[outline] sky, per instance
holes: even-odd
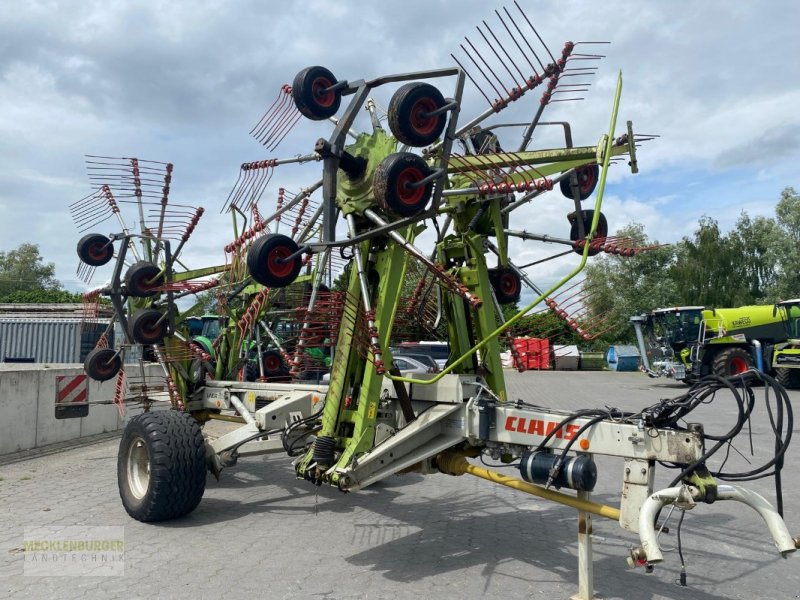
[[[70,290],[86,289],[76,276],[78,234],[67,207],[90,192],[84,154],[133,157],[175,163],[171,197],[174,202],[207,208],[183,256],[191,267],[219,264],[232,237],[229,218],[219,214],[243,162],[309,153],[316,138],[330,135],[331,123],[301,120],[273,154],[247,134],[286,83],[305,66],[324,65],[340,79],[354,80],[401,72],[453,66],[464,37],[479,40],[475,27],[485,19],[497,34],[503,30],[492,11],[514,2],[412,0],[370,3],[353,0],[292,2],[184,0],[127,2],[5,1],[0,22],[0,252],[27,242],[37,243],[46,262],[55,262],[57,278]],[[742,214],[770,216],[784,186],[800,187],[800,35],[800,5],[793,1],[640,1],[518,0],[554,55],[566,41],[609,41],[610,45],[580,47],[605,55],[582,101],[551,104],[543,114],[547,121],[570,121],[576,145],[594,145],[607,130],[617,72],[623,71],[624,85],[617,135],[631,119],[637,132],[660,135],[638,150],[639,173],[633,176],[623,163],[610,170],[603,208],[612,232],[633,221],[643,224],[650,238],[666,244],[693,233],[701,216],[716,218],[727,231]],[[511,227],[567,238],[570,203],[555,191],[512,213]],[[279,166],[261,203],[265,214],[280,185],[295,191],[321,177],[319,164]],[[544,263],[530,272],[539,286],[549,286],[577,260],[573,257]],[[521,264],[561,251],[552,245],[514,242],[511,256]],[[530,119],[540,97],[537,90],[498,115],[498,122]],[[487,107],[479,91],[467,82],[461,117],[472,117]],[[536,131],[534,149],[559,144],[550,133]],[[376,91],[376,101],[385,106],[393,89]],[[105,234],[115,229],[110,220],[98,228]],[[441,84],[447,96],[452,83]]]

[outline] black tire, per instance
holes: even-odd
[[[713,374],[723,377],[728,377],[740,374],[753,367],[753,359],[749,352],[742,348],[736,347],[721,349],[713,358],[712,363],[712,370]]]
[[[292,97],[297,108],[303,115],[312,120],[323,120],[335,115],[339,108],[341,101],[341,91],[327,92],[322,91],[334,85],[339,82],[328,69],[320,66],[313,66],[302,70],[295,76],[292,87]]]
[[[205,445],[200,428],[194,418],[187,413],[169,410],[148,412],[135,416],[126,426],[120,444],[117,469],[119,491],[123,506],[130,517],[143,522],[157,522],[181,517],[193,511],[198,505],[204,493],[206,481]]]
[[[607,220],[604,214],[600,212],[597,229],[590,245],[588,255],[593,256],[601,252],[600,246],[608,236],[608,225]],[[579,241],[580,237],[577,212],[573,211],[567,215],[568,220],[571,226],[570,231],[570,240],[574,242]],[[594,209],[580,210],[580,218],[582,219],[585,233],[589,233],[594,215]],[[583,253],[583,244],[576,244],[574,250],[578,255]]]
[[[84,362],[84,370],[88,377],[96,381],[106,381],[115,377],[122,368],[122,359],[112,348],[95,348],[86,355]]]
[[[775,378],[780,384],[789,389],[800,389],[800,369],[794,368],[777,368]]]
[[[156,289],[162,285],[164,280],[164,275],[159,267],[153,263],[145,261],[140,261],[132,265],[125,274],[124,281],[128,295],[132,297],[149,297],[158,293]]]
[[[299,248],[291,238],[281,234],[267,234],[257,239],[251,246],[247,254],[247,264],[248,270],[253,279],[260,284],[272,288],[282,288],[288,286],[297,278],[302,266],[302,261],[300,255],[289,261],[282,260],[295,253]]]
[[[397,140],[402,143],[414,147],[422,147],[430,145],[439,138],[445,128],[447,120],[446,113],[441,113],[431,117],[426,114],[443,107],[446,103],[441,93],[436,87],[424,82],[412,82],[404,85],[398,89],[392,97],[388,109],[388,120],[390,129]]]
[[[578,185],[579,199],[584,200],[591,196],[599,180],[599,166],[596,164],[588,164],[575,168],[575,173],[578,179]],[[560,185],[560,189],[563,195],[569,199],[573,199],[573,195],[571,185],[571,176],[561,180]]]
[[[410,153],[394,153],[385,158],[376,169],[373,180],[373,189],[378,206],[387,213],[403,217],[413,216],[423,210],[430,199],[433,187],[432,180],[423,186],[409,189],[408,184],[420,181],[430,175],[430,168],[420,156]]]
[[[490,282],[494,290],[498,303],[502,305],[515,303],[519,300],[521,292],[521,280],[518,274],[510,268],[499,267],[494,269],[489,269],[489,276]]]
[[[102,266],[108,263],[113,257],[114,250],[111,240],[106,236],[99,234],[87,234],[78,241],[77,248],[77,253],[81,261],[90,266],[95,267]]]
[[[289,369],[284,360],[280,352],[276,350],[268,350],[262,353],[263,372],[265,377],[281,377],[289,375]]]
[[[168,321],[160,311],[153,309],[143,309],[135,313],[130,321],[131,336],[136,343],[147,345],[158,344],[165,338],[168,333]]]

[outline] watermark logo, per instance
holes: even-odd
[[[40,527],[26,527],[24,531],[24,571],[24,576],[124,576],[124,526],[42,526]]]

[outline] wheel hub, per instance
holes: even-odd
[[[129,447],[126,461],[128,486],[133,496],[138,499],[142,499],[147,492],[149,486],[150,476],[150,469],[149,454],[145,442],[141,437],[134,438]]]

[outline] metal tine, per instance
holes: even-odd
[[[505,91],[506,95],[510,95],[510,92],[504,84],[501,78],[497,75],[483,56],[475,47],[469,39],[465,36],[465,40],[472,49],[480,59],[486,67],[488,71],[492,74],[499,84],[501,88]],[[498,93],[502,99],[503,95]],[[480,30],[478,29],[478,30],[480,34]]]
[[[76,271],[76,277],[84,283],[88,285],[91,281],[97,268],[80,262]]]
[[[250,182],[254,175],[252,171],[249,167],[249,163],[245,163],[240,167],[240,179],[238,179],[221,213],[233,206],[238,207],[239,200],[249,186]],[[241,173],[244,173],[244,177],[241,179]]]
[[[279,104],[259,131],[253,136],[264,145],[269,140],[276,125],[283,117],[287,110],[287,108],[291,108],[290,101],[285,95]]]
[[[253,136],[270,151],[274,151],[299,120],[301,115],[291,98],[291,87],[285,84],[281,89],[282,97],[277,105],[273,104],[274,108],[271,109],[271,113],[268,118],[264,119],[260,129]]]
[[[518,32],[522,39],[528,47],[531,52],[543,71],[545,70],[545,66],[542,62],[538,55],[528,41],[526,37],[522,32],[518,25],[509,12],[507,8],[503,7],[504,11],[515,28]]]
[[[519,83],[511,70],[503,60],[479,27],[475,28],[481,35],[489,48],[494,54],[509,74],[512,80],[517,87],[521,89],[525,84],[525,76],[520,72],[522,79],[522,83]],[[509,61],[519,70],[516,65],[500,43],[497,38],[489,27],[485,20],[482,21],[484,26],[507,56]]]
[[[512,33],[510,29],[503,19],[498,10],[494,10],[495,13],[502,24],[506,30],[510,38],[514,43],[533,71],[534,75],[538,75],[538,72],[533,64],[523,50],[519,43],[516,39]],[[523,80],[527,79],[523,75]],[[514,66],[517,67],[516,63]],[[521,69],[520,71],[522,76]]]
[[[262,117],[250,131],[249,134],[258,137],[263,129],[269,121],[268,117],[271,118],[271,114],[277,105],[281,104],[285,101],[286,95],[286,89],[289,88],[288,84],[284,84],[280,89],[277,97],[266,111]]]
[[[272,144],[267,147],[267,150],[271,152],[275,150],[280,143],[293,128],[302,115],[298,110],[286,110],[282,120],[275,127],[270,134],[270,138],[262,142],[266,147],[269,141],[274,140]]]
[[[74,203],[70,206],[70,210],[75,226],[82,232],[105,221],[114,214],[113,209],[106,200],[98,191],[81,200],[82,204]]]
[[[451,154],[449,159],[448,164],[455,162],[459,166],[467,167],[466,159],[460,155],[455,154]],[[474,178],[471,174],[478,170],[476,169],[471,171],[469,170],[464,170],[460,172],[469,179],[476,187],[480,185],[477,178]]]
[[[133,157],[113,157],[97,155],[85,155],[85,158],[90,158],[107,160],[118,161],[129,161]],[[152,164],[168,165],[170,163],[159,161],[143,159],[137,159],[141,162]],[[97,163],[100,164],[108,164],[106,163]],[[86,162],[92,162],[91,160]]]
[[[94,210],[83,214],[79,216],[73,216],[74,224],[78,227],[80,231],[84,231],[105,221],[114,213],[109,210],[109,212]]]
[[[238,187],[242,179],[243,170],[241,167],[236,181],[231,191],[223,204],[223,209],[219,212],[224,212],[231,203],[231,200],[234,194],[234,192]]]
[[[557,65],[557,62],[555,58],[552,54],[547,46],[529,19],[516,0],[513,1],[515,5],[534,33],[540,42],[547,52],[551,59],[554,65]]]
[[[495,85],[492,81],[486,74],[480,66],[466,49],[463,45],[460,44],[461,49],[464,51],[467,56],[473,63],[479,71],[496,93],[498,98],[503,98],[503,94]]]
[[[268,151],[272,152],[272,151],[276,150],[278,146],[288,134],[294,127],[300,119],[302,115],[298,110],[290,124],[286,127],[284,131],[271,147],[268,148]]]
[[[247,210],[252,210],[252,208],[256,206],[260,198],[270,181],[274,172],[274,166],[269,165],[263,169],[257,184],[255,185],[247,203],[244,208]]]
[[[451,53],[451,57],[466,75],[484,97],[491,107],[492,102],[482,89],[477,83],[467,70],[455,56]]]
[[[471,158],[475,158],[479,164],[471,164],[464,159],[464,165],[479,175],[484,184],[488,184],[494,182],[494,175],[491,171],[491,164],[489,170],[485,169],[483,166],[485,159],[481,158],[479,154],[471,155]]]

